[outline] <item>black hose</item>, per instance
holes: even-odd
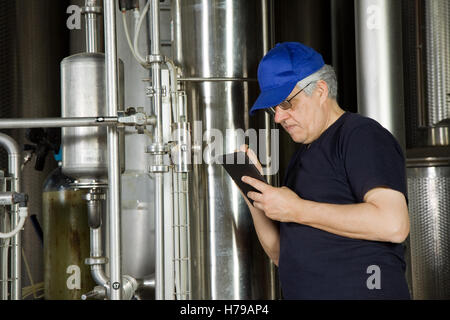
[[[39,238],[41,242],[42,247],[43,245],[43,231],[38,220],[37,221],[37,217],[34,213],[33,215],[30,215],[30,219],[32,223],[36,233]]]

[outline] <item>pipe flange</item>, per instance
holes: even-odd
[[[83,180],[76,180],[72,183],[70,185],[71,188],[76,189],[106,189],[108,188],[108,184],[106,181],[102,180],[87,180],[81,179]]]
[[[160,55],[152,55],[154,54],[146,56],[146,62],[150,64],[157,63],[164,63],[165,61],[164,56]]]
[[[146,151],[146,153],[148,153],[154,155],[163,155],[169,153],[170,149],[168,145],[166,144],[154,144],[147,146]]]
[[[90,257],[85,259],[85,264],[90,266],[93,265],[99,265],[106,264],[108,261],[109,260],[105,257]]]
[[[104,200],[106,199],[106,195],[104,193],[98,192],[90,192],[86,194],[84,198],[88,201],[99,201]]]
[[[169,166],[165,165],[150,165],[149,168],[149,172],[152,173],[165,173],[169,171]]]
[[[98,14],[102,14],[103,12],[102,7],[98,6],[87,6],[89,7],[84,7],[81,9],[81,13],[84,14],[93,13]]]

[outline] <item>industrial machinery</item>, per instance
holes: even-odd
[[[339,62],[338,79],[354,79],[357,88],[347,82],[341,85],[346,102],[357,95],[359,112],[376,119],[395,135],[407,153],[409,204],[411,219],[411,232],[408,246],[410,254],[411,289],[415,299],[449,298],[450,287],[449,234],[450,155],[449,146],[449,64],[448,53],[450,4],[445,0],[357,0],[350,6],[347,0],[301,2],[262,0],[70,0],[73,18],[84,17],[84,32],[70,31],[70,50],[60,62],[60,117],[39,117],[5,116],[0,119],[0,129],[37,128],[61,128],[61,157],[59,166],[48,177],[41,191],[44,234],[44,299],[231,299],[280,299],[275,267],[267,258],[258,241],[247,206],[232,180],[214,160],[216,156],[234,151],[249,139],[266,168],[286,162],[295,146],[280,138],[274,120],[262,113],[250,118],[248,112],[258,93],[257,73],[258,63],[275,42],[298,40],[324,51],[324,59]],[[21,299],[21,231],[29,203],[20,188],[22,157],[18,144],[9,136],[0,133],[0,143],[9,153],[9,169],[0,175],[1,299]],[[334,28],[344,28],[349,22],[355,35],[351,49]],[[301,22],[284,18],[293,10],[302,10]],[[325,13],[331,13],[333,32],[328,32]],[[280,176],[273,174],[266,177],[271,184],[277,186]],[[349,50],[355,53],[355,62],[347,59]]]

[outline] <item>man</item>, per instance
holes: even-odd
[[[246,200],[251,212],[257,234],[263,248],[274,263],[278,265],[283,297],[287,299],[410,299],[405,277],[404,248],[402,244],[409,232],[409,221],[406,197],[405,162],[401,149],[394,137],[376,121],[359,115],[343,111],[336,102],[337,90],[336,76],[332,67],[325,65],[321,55],[303,44],[290,42],[279,44],[264,57],[259,66],[258,75],[261,93],[251,110],[251,115],[258,110],[268,111],[274,116],[274,120],[284,128],[295,142],[301,144],[297,152],[292,157],[281,188],[276,188],[250,177],[241,178],[260,192],[248,192],[247,197],[255,201],[253,206]],[[254,154],[249,150],[249,157],[261,168]]]

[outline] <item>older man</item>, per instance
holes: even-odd
[[[243,181],[255,187],[259,192],[251,192],[246,196],[255,201],[253,206],[247,201],[261,245],[274,263],[278,265],[283,296],[287,299],[410,299],[405,277],[404,247],[402,243],[409,233],[409,222],[407,205],[404,158],[401,148],[393,136],[374,120],[342,110],[337,102],[337,82],[333,67],[324,64],[321,54],[300,43],[289,42],[276,45],[261,61],[258,71],[258,77],[261,93],[251,110],[251,115],[258,110],[270,112],[296,143],[301,144],[289,163],[282,188],[276,188],[249,177],[243,177]],[[249,150],[249,156],[256,162],[254,154]]]

